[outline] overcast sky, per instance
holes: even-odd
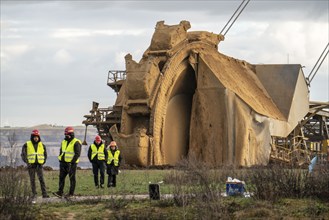
[[[125,70],[124,56],[128,53],[132,54],[134,60],[139,61],[143,53],[149,45],[157,21],[163,20],[170,25],[177,24],[183,19],[191,22],[191,31],[206,31],[219,33],[242,1],[68,1],[1,1],[1,126],[31,126],[39,124],[80,125],[84,119],[83,115],[88,114],[93,100],[99,102],[101,108],[114,105],[116,97],[111,88],[106,85],[108,70]],[[246,8],[227,34],[224,41],[219,44],[219,51],[224,54],[254,64],[300,64],[304,66],[304,75],[309,74],[329,40],[328,14],[329,0],[273,1],[251,0]],[[311,100],[329,101],[328,57],[327,57],[312,82],[310,90]]]

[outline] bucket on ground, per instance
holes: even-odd
[[[243,195],[245,190],[244,183],[245,185],[244,181],[239,180],[237,179],[233,179],[230,177],[229,176],[226,182],[226,195],[230,196]]]
[[[149,195],[150,199],[155,200],[160,200],[160,188],[159,184],[149,184]]]
[[[244,182],[231,182],[227,181],[226,184],[226,193],[228,196],[243,195],[245,191],[245,189]]]

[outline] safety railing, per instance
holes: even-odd
[[[109,84],[118,82],[120,80],[125,80],[126,78],[126,71],[118,70],[110,70],[108,73],[108,78],[107,83]]]

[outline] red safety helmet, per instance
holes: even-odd
[[[96,135],[95,140],[95,142],[101,142],[102,140],[100,136],[98,135]]]
[[[36,136],[40,136],[40,132],[36,129],[32,131],[31,134],[32,135]]]
[[[64,134],[67,135],[73,133],[74,133],[74,131],[73,127],[67,127],[66,129],[65,127],[65,131]]]

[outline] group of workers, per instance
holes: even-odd
[[[94,178],[94,183],[96,188],[104,188],[105,178],[105,170],[107,171],[108,177],[108,182],[107,187],[116,187],[116,175],[118,175],[122,157],[115,141],[110,142],[109,146],[106,149],[105,144],[99,135],[97,135],[93,143],[89,146],[88,153],[88,158],[92,165],[92,169]],[[76,183],[76,172],[81,152],[81,141],[75,137],[74,131],[74,127],[66,127],[64,133],[65,137],[61,144],[58,158],[59,162],[59,184],[58,191],[54,192],[53,194],[58,197],[70,197],[74,195]],[[30,141],[28,141],[23,145],[21,155],[22,159],[27,165],[32,193],[34,199],[37,195],[35,180],[35,174],[37,173],[41,188],[43,198],[49,198],[46,188],[46,186],[43,175],[43,166],[46,162],[47,158],[47,153],[46,146],[42,143],[39,130],[33,130],[31,134]],[[69,174],[70,184],[69,193],[65,195],[64,194],[65,177]]]

